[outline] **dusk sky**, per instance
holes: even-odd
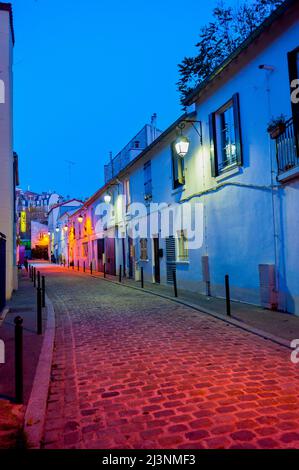
[[[106,2],[99,0],[64,0],[57,2],[46,0],[15,0],[13,4],[16,41],[14,54],[15,148],[19,155],[21,188],[36,191],[55,190],[65,196],[87,197],[96,191],[103,183],[103,164],[107,161],[110,150],[115,154],[148,122],[155,111],[158,116],[158,127],[163,130],[180,115],[181,109],[176,84],[178,77],[177,65],[185,55],[194,55],[200,26],[210,20],[212,9],[217,1],[189,0],[135,0]],[[71,185],[68,178],[68,164],[66,160],[74,162],[72,166]]]

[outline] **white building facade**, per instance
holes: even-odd
[[[299,273],[298,269],[299,243],[298,231],[299,225],[298,201],[299,173],[299,7],[296,1],[288,0],[200,87],[186,99],[187,112],[160,135],[114,176],[69,219],[69,231],[72,235],[71,252],[75,262],[93,263],[94,269],[116,275],[120,267],[127,276],[139,280],[142,266],[145,281],[171,285],[175,271],[179,287],[212,296],[224,296],[224,278],[227,273],[230,277],[231,295],[233,299],[299,315]],[[167,233],[154,215],[158,208],[153,204],[164,204],[160,214],[174,210],[173,230]],[[184,158],[178,155],[174,144],[181,133],[188,138],[189,148]],[[269,124],[283,114],[285,117],[272,139],[268,131]],[[104,200],[110,203],[110,217],[107,222],[103,205]],[[190,209],[193,215],[192,225],[185,215]],[[146,230],[140,228],[142,220],[147,220]],[[183,218],[178,222],[178,214],[183,207]],[[131,238],[132,231],[138,236]]]
[[[0,222],[1,244],[1,299],[0,301],[3,307],[4,297],[8,299],[12,296],[13,289],[17,288],[16,253],[16,222],[15,199],[15,187],[17,183],[17,157],[13,150],[13,117],[12,113],[13,83],[12,71],[14,36],[11,5],[0,2],[0,7]],[[5,279],[5,286],[2,281]]]

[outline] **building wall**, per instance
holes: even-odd
[[[176,131],[171,132],[141,158],[118,177],[122,184],[129,177],[132,202],[144,202],[144,163],[151,159],[152,177],[152,203],[165,203],[169,208],[188,203],[200,203],[203,209],[202,226],[202,246],[189,251],[189,260],[176,263],[178,286],[205,294],[207,286],[203,278],[202,257],[208,255],[211,295],[224,296],[224,274],[230,274],[231,294],[233,299],[261,305],[259,265],[275,266],[275,286],[271,294],[279,309],[299,314],[299,283],[298,260],[299,245],[298,178],[282,184],[277,179],[277,167],[275,145],[266,131],[270,118],[285,114],[287,118],[291,117],[291,111],[287,53],[299,46],[299,21],[298,12],[288,13],[233,63],[215,84],[207,88],[196,104],[193,119],[202,123],[202,142],[192,126],[187,124],[184,130],[190,141],[190,149],[185,158],[185,185],[179,189],[173,190],[171,145],[176,137]],[[209,116],[227,102],[235,93],[239,93],[243,160],[243,165],[216,178],[211,175]],[[93,241],[113,234],[113,230],[103,231],[95,215],[95,205],[103,200],[104,188],[102,194],[86,210],[86,217],[92,218],[94,227],[90,234],[76,240],[75,244],[89,243],[88,262],[95,261],[98,270]],[[133,241],[133,276],[139,280],[142,265],[146,281],[154,281],[154,264],[153,239],[148,242],[148,260],[140,261],[140,240]],[[160,271],[161,283],[167,283],[166,244],[159,233],[159,243],[164,255],[160,259]],[[122,241],[116,240],[115,259],[117,267],[122,263]],[[116,208],[118,187],[112,186],[110,190]],[[126,270],[128,274],[129,244],[126,236]],[[273,67],[273,72],[260,68],[262,64]],[[80,248],[76,256],[82,257]]]
[[[13,132],[12,97],[13,93],[12,74],[13,48],[11,31],[10,26],[10,17],[9,12],[0,10],[0,79],[4,81],[5,87],[5,103],[0,103],[0,231],[6,235],[6,264],[7,268],[6,279],[6,296],[8,300],[11,296],[13,289],[17,287],[16,254],[16,247],[14,235],[14,184],[13,161]]]

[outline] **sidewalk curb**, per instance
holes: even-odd
[[[36,371],[32,389],[25,415],[24,427],[24,431],[27,441],[27,447],[33,449],[38,449],[41,447],[41,443],[43,436],[46,411],[50,380],[55,334],[55,314],[53,305],[49,298],[46,295],[47,320],[42,347]]]

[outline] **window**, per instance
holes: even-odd
[[[126,200],[126,210],[127,212],[129,205],[130,207],[131,202],[130,193],[130,183],[128,178],[127,180],[125,180],[123,184],[124,184],[124,193]]]
[[[293,51],[288,54],[288,60],[289,76],[291,88],[291,92],[295,91],[293,86],[292,88],[292,82],[299,79],[299,47]],[[299,155],[299,104],[292,101],[291,104],[294,129],[295,140],[297,151],[297,155]]]
[[[184,160],[177,153],[175,149],[174,142],[171,149],[172,151],[172,169],[173,185],[173,189],[179,188],[185,184],[185,179]]]
[[[83,243],[82,246],[82,256],[84,257],[88,257],[88,243]]]
[[[189,259],[188,242],[187,235],[185,230],[182,230],[178,232],[178,243],[177,241],[178,249],[178,261],[186,261]]]
[[[152,199],[152,178],[151,165],[151,161],[149,161],[144,164],[144,198],[146,201]]]
[[[233,166],[242,166],[242,154],[241,141],[239,103],[239,95],[235,94],[230,100],[217,111],[213,113],[209,116],[210,130],[210,148],[211,158],[212,176],[216,176],[229,169]]]
[[[140,240],[140,259],[144,261],[146,261],[148,259],[147,244],[147,239],[143,238],[141,239]]]

